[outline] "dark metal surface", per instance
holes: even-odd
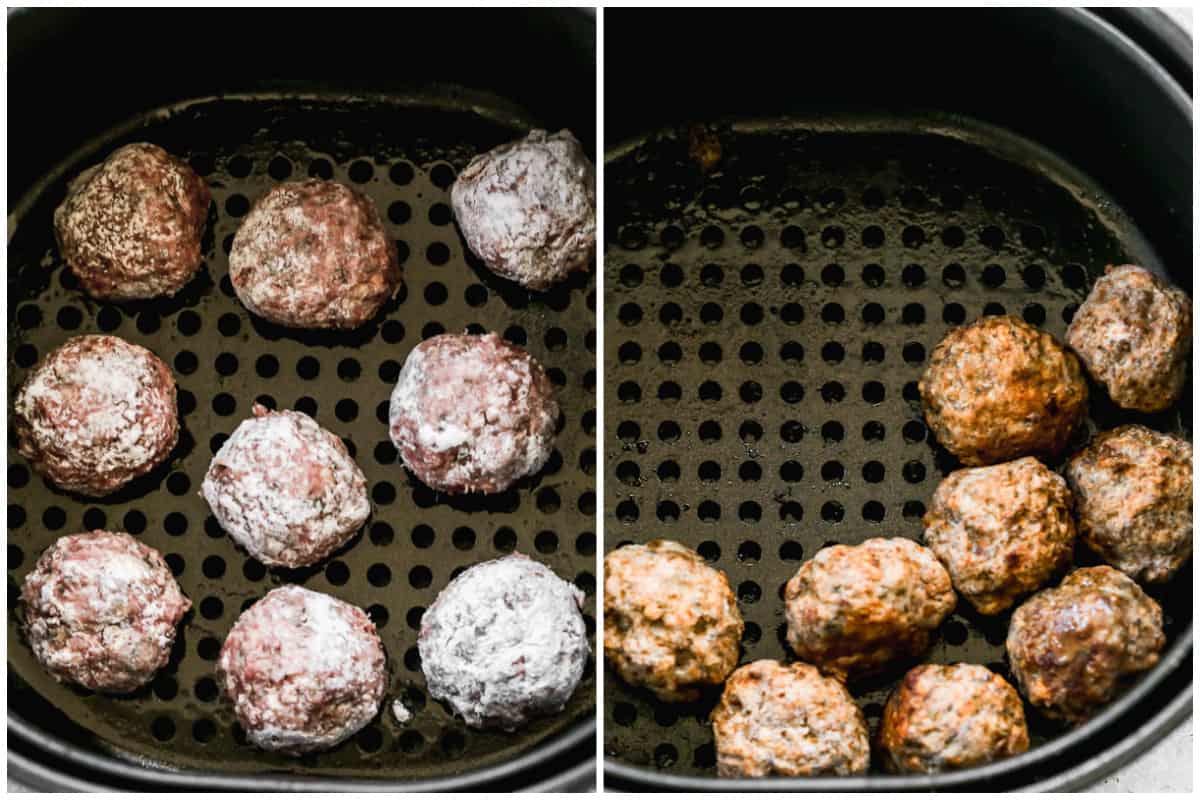
[[[1072,314],[1105,264],[1135,262],[1167,274],[1157,255],[1109,195],[1054,155],[1016,136],[957,116],[819,116],[722,122],[708,126],[722,142],[722,162],[706,177],[688,154],[688,128],[667,129],[619,147],[607,159],[606,274],[606,550],[625,542],[670,537],[691,546],[728,574],[747,622],[741,664],[763,658],[789,659],[780,592],[801,562],[831,542],[854,544],[873,536],[921,537],[921,518],[940,479],[959,464],[933,441],[922,421],[916,386],[928,354],[950,327],[990,314],[1015,313],[1061,339]],[[606,671],[605,746],[610,776],[678,788],[732,788],[735,783],[696,781],[714,776],[715,754],[707,718],[717,694],[691,705],[668,705],[630,687]],[[851,789],[960,786],[984,778],[1011,789],[1068,766],[1060,755],[1104,720],[1072,734],[1028,708],[1033,748],[1028,755],[982,771],[917,779],[753,782],[755,788]],[[962,603],[942,626],[928,661],[983,663],[1009,678],[1003,645],[1009,615],[984,618]],[[1147,692],[1190,657],[1191,566],[1166,587],[1153,593],[1166,610],[1169,651],[1162,668],[1138,684]],[[1131,420],[1191,436],[1191,387],[1177,410],[1151,417],[1123,413],[1094,390],[1087,434]],[[903,667],[852,689],[873,728]],[[1136,702],[1136,694],[1114,703],[1109,720]],[[1093,563],[1081,548],[1077,563]]]
[[[76,333],[109,332],[148,347],[172,366],[179,383],[182,440],[167,465],[111,497],[91,501],[59,492],[31,473],[9,439],[8,479],[9,695],[10,732],[25,737],[26,757],[60,752],[49,768],[85,771],[101,780],[231,788],[350,787],[394,789],[411,780],[428,789],[479,784],[514,787],[548,778],[590,754],[595,679],[590,669],[566,711],[513,734],[471,731],[425,693],[415,644],[420,615],[453,575],[466,566],[517,549],[539,559],[594,597],[594,277],[584,273],[546,294],[532,294],[491,274],[466,252],[448,210],[448,186],[472,155],[519,135],[536,122],[511,103],[477,93],[445,87],[435,93],[380,97],[251,95],[181,104],[132,119],[68,156],[17,208],[9,228],[9,397],[37,359]],[[390,676],[388,698],[403,697],[416,716],[402,727],[386,711],[351,741],[330,752],[296,759],[264,753],[246,744],[214,682],[215,654],[240,611],[276,585],[296,581],[368,609],[385,642]],[[564,409],[555,454],[545,470],[499,496],[445,497],[416,482],[398,463],[385,426],[388,397],[407,352],[424,337],[462,329],[493,330],[530,350],[547,368]],[[173,658],[151,686],[128,698],[112,698],[58,685],[42,671],[21,639],[13,609],[17,588],[41,551],[59,535],[94,528],[127,530],[164,553],[195,608],[184,621]],[[345,334],[288,331],[253,318],[234,297],[227,276],[227,253],[240,218],[276,182],[311,175],[343,181],[374,198],[395,238],[405,273],[404,288],[373,323]],[[329,561],[306,571],[266,571],[223,534],[196,493],[212,454],[255,402],[304,410],[345,440],[367,476],[375,511],[364,532]],[[203,270],[175,298],[116,306],[83,295],[54,248],[50,215],[64,193],[64,181],[124,142],[149,140],[190,161],[212,187],[214,202]]]

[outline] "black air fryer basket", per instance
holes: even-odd
[[[873,536],[921,537],[921,520],[936,485],[957,462],[937,446],[922,420],[917,384],[931,350],[951,327],[990,314],[1013,313],[1059,337],[1105,264],[1140,263],[1192,291],[1190,44],[1157,12],[1061,10],[794,10],[785,12],[607,12],[605,231],[605,548],[662,537],[682,541],[728,574],[747,623],[741,662],[788,658],[781,591],[802,562],[830,542],[855,544]],[[1067,788],[1093,780],[1150,746],[1190,711],[1192,640],[1191,566],[1154,594],[1164,607],[1168,642],[1160,664],[1087,725],[1069,732],[1030,711],[1031,751],[987,767],[927,777],[717,780],[709,714],[717,694],[693,704],[665,704],[605,671],[606,785],[619,789],[823,791]],[[985,619],[962,603],[942,626],[928,659],[982,663],[1010,678],[1003,653],[1008,618]],[[870,684],[852,687],[873,728],[902,669]],[[1177,409],[1138,421],[1191,438],[1191,385]],[[1095,390],[1088,432],[1133,420]],[[692,143],[719,141],[720,161],[706,172]]]
[[[578,10],[367,13],[281,10],[246,12],[21,11],[9,15],[9,110],[8,385],[10,398],[36,359],[78,333],[109,332],[150,348],[171,365],[179,384],[182,440],[166,465],[115,495],[91,501],[58,491],[31,473],[10,439],[8,460],[9,776],[46,788],[310,790],[574,787],[590,783],[594,760],[594,671],[590,669],[565,711],[514,733],[473,731],[427,694],[415,644],[421,613],[459,569],[516,550],[530,554],[595,598],[595,278],[582,272],[547,293],[531,293],[490,273],[468,253],[451,218],[447,188],[472,156],[538,127],[573,130],[590,153],[595,151],[594,14]],[[261,752],[246,742],[214,680],[216,653],[238,613],[273,587],[295,581],[368,609],[388,652],[388,701],[401,696],[415,718],[402,726],[386,711],[350,741],[332,751],[296,759]],[[445,497],[418,483],[399,464],[387,434],[387,401],[407,352],[427,336],[466,329],[495,331],[532,352],[546,367],[563,409],[555,452],[545,470],[501,495]],[[93,528],[127,530],[163,553],[195,607],[184,621],[172,660],[148,688],[119,700],[57,684],[37,666],[15,623],[14,602],[21,580],[56,536]],[[404,288],[374,322],[357,331],[339,334],[288,331],[254,318],[233,296],[226,259],[234,233],[252,203],[278,181],[310,176],[344,181],[375,199],[395,239],[405,273]],[[324,564],[302,571],[266,570],[225,536],[196,492],[211,457],[256,400],[270,407],[301,409],[343,438],[367,476],[374,512],[362,535]],[[214,203],[201,272],[177,297],[122,305],[95,302],[82,293],[54,247],[51,215],[70,178],[123,143],[152,140],[191,163],[212,188]]]

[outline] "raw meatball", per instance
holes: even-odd
[[[928,648],[932,634],[957,604],[949,575],[930,550],[904,538],[871,538],[857,546],[833,545],[818,551],[786,585],[784,600],[788,642],[799,658],[819,666],[825,674],[851,678],[877,673],[894,661],[920,655]]]
[[[240,615],[223,645],[217,665],[217,676],[249,741],[262,749],[297,755],[332,748],[363,728],[376,714],[383,699],[387,680],[385,651],[373,623],[361,609],[333,597],[290,584],[272,591]]]
[[[712,714],[719,777],[853,775],[867,772],[870,754],[868,731],[863,715],[842,682],[824,676],[813,666],[802,663],[783,664],[772,660],[759,660],[736,670],[726,684],[721,699]]]
[[[926,543],[948,569],[954,586],[981,614],[996,614],[1012,606],[1022,596],[1037,589],[1070,565],[1076,532],[1071,513],[1072,498],[1064,479],[1030,456],[994,466],[961,469],[950,474],[935,491],[931,508],[924,518]]]
[[[1019,319],[1006,316],[988,316],[964,327],[952,329],[931,353],[929,365],[919,385],[927,422],[941,444],[968,466],[991,464],[1027,455],[1055,456],[1062,451],[1087,412],[1087,385],[1077,358],[1051,337]]]
[[[480,336],[452,334],[437,335],[418,344],[408,355],[390,400],[390,435],[405,465],[428,487],[453,494],[468,492],[501,493],[521,478],[539,471],[551,455],[559,411],[552,386],[542,366],[524,350],[506,342],[494,333]]]
[[[999,676],[980,665],[960,663],[948,666],[925,664],[909,671],[898,688],[890,696],[884,710],[879,733],[879,743],[885,769],[894,773],[932,773],[975,766],[1022,753],[1028,749],[1029,740],[1023,706],[1017,691]]]
[[[129,693],[148,683],[169,660],[178,624],[191,606],[159,553],[124,533],[97,531],[61,537],[44,552],[22,585],[20,613],[26,636],[37,659],[56,680],[74,683],[92,690],[113,693]]]
[[[292,411],[271,412],[255,403],[252,418],[243,421],[215,455],[204,478],[201,493],[224,530],[258,560],[269,566],[300,567],[317,563],[342,546],[361,528],[371,511],[364,476],[340,439],[303,413]]]
[[[430,695],[446,702],[472,727],[516,730],[533,718],[561,712],[580,682],[590,653],[582,613],[583,593],[541,564],[517,553],[473,566],[450,582],[422,616],[418,647]]]
[[[698,553],[670,540],[654,540],[645,545],[628,545],[607,554],[604,565],[604,644],[606,657],[625,681],[649,690],[666,702],[698,700],[704,688],[720,684],[736,668],[744,622],[726,574],[707,565]]]
[[[230,279],[240,300],[250,311],[274,323],[293,328],[354,329],[369,321],[399,288],[402,279],[397,252],[372,199],[341,184],[316,180],[280,184],[256,202],[236,234],[229,258]]]
[[[1168,581],[1192,554],[1192,443],[1137,425],[1127,425],[1098,435],[1087,448],[1073,457],[1065,470],[1075,495],[1082,539],[1107,562],[1136,579],[1150,584]]]
[[[86,292],[99,299],[122,301],[172,295],[188,283],[202,264],[201,242],[212,197],[206,184],[189,166],[154,144],[139,143],[123,146],[98,165],[86,170],[71,183],[65,201],[55,210],[54,221],[59,250]]]
[[[1114,696],[1124,679],[1154,667],[1165,643],[1162,610],[1132,579],[1107,565],[1078,569],[1067,576],[1058,587],[1042,590],[1016,609],[1012,617],[1006,643],[1009,664],[1026,698],[1048,716],[1080,723]]]
[[[471,160],[450,189],[453,211],[468,246],[491,270],[528,288],[541,291],[566,278],[570,272],[587,268],[595,250],[595,171],[578,140],[566,130],[553,134],[534,129],[526,138],[498,147]]]
[[[1192,335],[1192,303],[1187,295],[1139,266],[1109,266],[1077,311],[1067,331],[1066,341],[1081,358],[1090,374],[1105,387],[1113,401],[1123,408],[1146,412],[1156,412],[1168,409],[1178,401],[1186,382]]]
[[[87,335],[74,337],[45,357],[29,375],[15,398],[12,421],[21,455],[28,459],[34,471],[62,489],[93,497],[106,496],[165,461],[177,443],[179,428],[176,403],[176,384],[169,368],[149,350],[112,336]]]

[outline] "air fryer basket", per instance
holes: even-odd
[[[21,754],[36,758],[65,743],[73,769],[101,770],[98,780],[233,788],[310,786],[375,788],[527,785],[567,771],[591,753],[595,683],[591,668],[564,712],[512,733],[472,731],[426,693],[415,641],[421,614],[450,579],[471,564],[517,550],[537,558],[595,598],[594,276],[582,272],[547,293],[531,293],[490,273],[466,249],[451,218],[447,189],[469,158],[541,124],[573,128],[586,142],[591,140],[591,118],[560,117],[545,107],[528,108],[493,92],[441,85],[368,94],[341,92],[313,85],[187,101],[137,114],[64,154],[17,207],[9,244],[9,397],[36,361],[73,334],[107,332],[149,347],[172,366],[179,385],[182,441],[165,466],[111,497],[91,501],[58,491],[30,472],[10,437],[8,476],[9,695],[11,729],[31,735]],[[408,350],[429,335],[466,329],[495,331],[528,349],[546,366],[563,409],[554,455],[544,470],[501,495],[446,497],[417,482],[399,463],[387,434],[387,401]],[[214,679],[216,653],[239,613],[275,586],[295,581],[366,608],[384,640],[390,674],[387,700],[380,716],[346,745],[298,760],[263,752],[247,743]],[[172,660],[149,687],[128,698],[112,698],[57,684],[36,664],[15,623],[14,602],[21,580],[54,537],[95,527],[128,531],[162,552],[195,607],[182,624]],[[227,276],[227,256],[235,230],[253,202],[279,181],[310,176],[346,182],[375,199],[396,241],[405,275],[404,288],[371,325],[349,333],[292,332],[255,318],[236,300]],[[342,437],[366,474],[374,511],[363,533],[324,564],[305,570],[266,570],[222,533],[197,491],[212,454],[256,403],[305,411]],[[50,217],[70,177],[125,142],[150,140],[189,161],[211,186],[214,200],[202,271],[178,296],[169,299],[118,305],[93,301],[82,293],[57,254]],[[402,698],[415,717],[402,726],[386,710],[392,698]],[[396,15],[391,22],[430,20]]]
[[[731,100],[697,77],[706,104],[672,103],[659,126],[639,132],[621,104],[638,109],[640,98],[609,76],[609,126],[629,135],[606,156],[606,290],[605,549],[660,537],[681,540],[728,574],[746,621],[741,661],[793,658],[785,643],[782,589],[801,563],[830,542],[854,544],[875,536],[921,537],[921,518],[939,481],[959,463],[936,444],[923,422],[916,387],[929,353],[951,327],[990,314],[1012,313],[1062,339],[1074,311],[1107,263],[1140,263],[1191,288],[1186,266],[1165,259],[1172,241],[1152,240],[1109,191],[1046,148],[996,125],[949,113],[796,111],[755,117],[746,98]],[[1135,726],[1133,721],[1189,693],[1192,606],[1190,565],[1168,585],[1151,593],[1164,605],[1168,643],[1161,665],[1092,724],[1072,734],[1028,708],[1033,748],[1028,755],[979,770],[926,778],[717,781],[709,714],[718,692],[692,704],[664,704],[605,669],[605,770],[609,786],[681,789],[907,789],[981,785],[1008,789],[1057,778]],[[983,663],[1010,679],[1003,647],[1009,617],[983,618],[962,602],[940,629],[928,661]],[[1176,409],[1150,417],[1121,412],[1096,389],[1083,441],[1092,432],[1134,420],[1191,438],[1191,386]],[[904,667],[852,689],[873,730]],[[696,137],[719,140],[722,160],[706,174],[688,145]],[[822,29],[845,17],[798,14],[792,18]],[[608,40],[619,41],[629,15],[611,15]],[[1076,561],[1095,563],[1081,547]],[[911,19],[893,33],[911,33]],[[688,63],[678,52],[663,58]],[[763,29],[783,24],[767,17]]]

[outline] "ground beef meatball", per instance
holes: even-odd
[[[584,594],[543,565],[517,552],[508,556],[474,565],[452,580],[423,615],[417,643],[430,696],[448,703],[471,727],[514,731],[534,718],[561,712],[580,682],[590,654],[582,608]]]
[[[727,681],[720,701],[712,714],[719,777],[853,775],[867,772],[870,754],[868,730],[862,713],[841,681],[823,675],[813,666],[802,663],[783,664],[772,660],[759,660],[737,669]]]
[[[1139,581],[1156,584],[1170,579],[1192,554],[1192,443],[1139,425],[1127,425],[1098,435],[1087,448],[1073,457],[1065,470],[1075,495],[1081,535],[1089,547],[1112,565]]]
[[[883,713],[878,739],[884,769],[893,773],[933,773],[975,766],[1022,753],[1028,749],[1029,739],[1022,701],[1016,690],[1002,678],[981,665],[960,663],[948,666],[927,664],[911,669],[888,700]]]
[[[594,253],[596,226],[595,171],[578,140],[566,130],[553,134],[534,129],[526,138],[498,147],[473,159],[458,177],[451,189],[452,208],[468,246],[491,270],[530,289],[542,291],[567,277],[570,272],[587,268]]]
[[[242,422],[215,455],[204,478],[201,493],[224,530],[250,554],[268,566],[300,567],[317,563],[342,546],[363,526],[371,511],[364,474],[351,457],[342,441],[303,413],[292,411],[271,412],[255,403],[252,417]]]
[[[317,180],[279,184],[256,202],[235,236],[229,259],[230,279],[240,300],[249,310],[271,322],[293,328],[354,329],[369,321],[398,289],[402,280],[397,251],[372,199],[341,184]]]
[[[967,466],[991,464],[1028,455],[1054,456],[1061,452],[1087,412],[1087,385],[1077,358],[1045,333],[1016,318],[1007,316],[987,316],[965,327],[955,328],[935,347],[919,387],[927,422],[940,443]]]
[[[24,581],[21,593],[20,615],[28,641],[41,665],[57,680],[74,683],[92,690],[113,693],[129,693],[148,683],[157,671],[168,663],[180,620],[191,606],[159,553],[124,533],[97,531],[61,537],[45,551]]]
[[[541,365],[523,349],[506,342],[496,335],[443,334],[423,341],[409,353],[392,394],[390,404],[390,435],[405,465],[428,487],[453,494],[468,492],[496,493],[505,491],[520,478],[538,472],[551,456],[559,411],[551,383]]]
[[[37,473],[64,490],[92,497],[106,496],[162,463],[177,444],[179,428],[176,401],[176,384],[169,368],[149,350],[112,336],[86,335],[72,338],[44,358],[29,375],[15,398],[12,420],[19,450]]]
[[[982,614],[996,614],[1012,606],[1020,597],[1037,589],[1070,566],[1076,531],[1071,512],[1072,499],[1065,480],[1032,457],[991,466],[963,469],[951,473],[935,491],[931,508],[924,518],[926,543],[947,568],[955,588]]]
[[[607,554],[604,565],[604,644],[606,657],[621,677],[631,684],[648,689],[664,701],[672,702],[697,700],[704,688],[720,684],[736,668],[744,622],[726,574],[707,565],[698,553],[670,540],[654,540],[645,545],[627,545]]]
[[[337,598],[289,584],[271,591],[239,617],[222,647],[217,665],[218,678],[249,741],[262,749],[297,755],[332,748],[360,730],[376,715],[384,696],[387,680],[385,651],[373,624],[364,611]]]
[[[60,251],[85,292],[99,299],[122,301],[172,295],[188,283],[202,264],[201,242],[212,197],[206,184],[189,166],[154,144],[139,143],[123,146],[98,165],[86,170],[71,183],[65,200],[54,213],[55,231]]]
[[[852,678],[877,673],[896,660],[917,656],[926,651],[933,633],[957,604],[949,575],[931,551],[905,538],[872,538],[856,546],[832,545],[817,552],[786,585],[784,598],[788,642],[799,658],[819,666],[825,674]]]
[[[1016,609],[1012,617],[1006,643],[1009,664],[1026,698],[1048,716],[1078,723],[1085,720],[1114,696],[1126,678],[1154,667],[1165,643],[1162,610],[1132,579],[1107,565],[1078,569],[1067,576],[1058,587],[1042,590]]]
[[[1105,387],[1112,400],[1123,408],[1146,412],[1158,412],[1170,408],[1179,398],[1186,383],[1192,335],[1192,303],[1187,295],[1139,266],[1126,265],[1107,268],[1104,276],[1097,280],[1086,300],[1077,310],[1067,331],[1066,341],[1081,358],[1090,374]]]

